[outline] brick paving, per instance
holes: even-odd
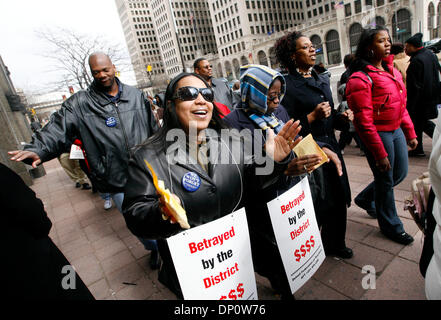
[[[47,212],[53,224],[50,235],[53,240],[75,268],[96,299],[111,300],[172,300],[177,298],[157,280],[158,271],[149,269],[149,254],[135,236],[130,233],[122,216],[115,207],[107,211],[103,210],[103,200],[89,190],[76,189],[56,159],[44,164],[47,174],[35,180],[32,188],[43,201]],[[422,235],[408,212],[403,210],[404,199],[409,193],[411,181],[427,170],[428,156],[424,158],[410,158],[409,173],[407,178],[395,188],[396,206],[407,232],[416,238],[414,243],[408,246],[399,245],[385,238],[379,231],[377,222],[354,204],[348,209],[347,236],[347,245],[353,249],[354,257],[346,261],[328,256],[316,274],[294,295],[298,300],[360,300],[401,299],[425,300],[424,280],[420,274],[418,264],[422,248]],[[344,156],[348,171],[353,198],[373,179],[365,157],[359,156],[359,149],[348,145]],[[256,274],[259,299],[270,300],[278,299],[266,279]],[[363,266],[374,266],[376,274],[375,289],[363,290],[362,281],[366,274],[362,272]],[[424,141],[426,155],[430,154],[431,139],[426,137]]]

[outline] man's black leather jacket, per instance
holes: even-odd
[[[127,167],[132,147],[136,146],[152,135],[158,129],[152,113],[150,104],[141,91],[133,87],[125,85],[118,81],[121,90],[120,101],[113,103],[92,83],[87,90],[80,91],[65,101],[59,111],[53,114],[49,122],[45,127],[34,134],[30,145],[25,146],[25,150],[36,152],[42,161],[48,161],[69,150],[75,139],[81,139],[90,168],[89,177],[100,192],[107,192],[111,193],[122,192],[127,179]]]

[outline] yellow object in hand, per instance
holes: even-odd
[[[320,163],[314,166],[313,170],[317,169],[319,167],[324,163],[328,162],[328,158],[327,156],[322,149],[321,149],[313,138],[311,134],[309,134],[299,142],[293,149],[293,150],[298,158],[299,157],[312,154],[316,154],[320,155],[322,159]]]
[[[170,191],[170,190],[165,188],[164,181],[158,179],[156,174],[151,166],[145,158],[144,160],[152,176],[154,185],[158,193],[162,199],[171,215],[179,224],[183,229],[189,229],[190,227],[187,219],[186,212],[179,203],[175,200]]]

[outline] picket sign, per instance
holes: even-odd
[[[278,247],[280,252],[287,277],[292,293],[294,293],[309,280],[318,269],[324,260],[325,255],[320,233],[316,219],[308,179],[306,175],[301,181],[289,190],[267,204]]]
[[[246,218],[245,209],[241,208],[233,213],[208,223],[190,229],[168,238],[167,241],[182,291],[185,300],[258,300],[257,290],[252,260],[248,226]]]
[[[84,159],[84,155],[82,150],[78,145],[72,144],[71,147],[70,154],[69,158],[72,159]]]

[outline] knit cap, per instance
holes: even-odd
[[[423,34],[421,33],[416,33],[416,34],[409,38],[406,42],[418,48],[422,47],[423,45],[422,40]]]

